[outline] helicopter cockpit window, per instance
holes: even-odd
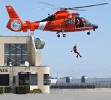
[[[91,26],[93,25],[84,18],[82,17],[80,18],[82,19],[84,26],[88,27],[86,26]]]
[[[55,20],[55,16],[53,15],[51,15],[46,18],[40,21],[51,21]]]
[[[66,24],[72,24],[74,22],[70,19],[68,20],[66,20]]]

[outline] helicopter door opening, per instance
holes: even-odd
[[[79,17],[75,17],[75,22],[76,28],[84,27],[84,22],[83,24],[82,18]]]

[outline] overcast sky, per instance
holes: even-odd
[[[59,38],[58,39],[55,32],[50,32],[40,31],[36,30],[34,36],[38,38],[41,38],[45,40],[46,44],[43,50],[41,50],[42,54],[42,65],[50,66],[51,70],[51,76],[57,77],[67,76],[82,77],[80,76],[85,75],[89,77],[111,77],[111,0],[44,0],[46,1],[45,2],[55,5],[55,6],[51,7],[53,6],[45,5],[38,2],[43,0],[0,0],[0,35],[13,36],[19,36],[25,35],[26,37],[29,33],[24,33],[22,32],[16,33],[9,30],[6,27],[9,17],[6,11],[5,5],[12,5],[19,15],[23,21],[29,20],[32,21],[42,20],[48,16],[48,14],[52,14],[56,12],[58,10],[44,10],[39,8],[44,8],[63,7],[68,7],[81,6],[94,4],[103,3],[110,3],[107,5],[102,6],[87,8],[83,8],[87,11],[69,11],[72,12],[77,12],[81,15],[80,16],[85,18],[90,22],[94,24],[96,24],[100,27],[95,31],[91,31],[91,35],[86,35],[87,31],[81,32],[72,32],[66,33],[66,38],[63,38],[61,34],[61,37]],[[81,54],[83,58],[76,58],[76,54],[70,52],[72,48],[76,43],[78,50]]]

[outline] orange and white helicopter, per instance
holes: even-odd
[[[71,32],[86,31],[86,30],[88,31],[87,34],[90,35],[90,30],[96,31],[94,30],[98,28],[98,25],[93,24],[89,22],[84,18],[83,17],[79,17],[79,14],[77,12],[71,13],[67,10],[78,10],[80,8],[90,7],[95,6],[104,5],[109,3],[102,3],[100,4],[91,5],[85,6],[76,7],[68,8],[60,8],[60,10],[59,10],[55,13],[40,21],[37,21],[31,22],[28,20],[24,22],[22,21],[12,6],[6,6],[6,8],[10,18],[6,27],[12,31],[17,32],[24,31],[22,32],[27,32],[29,30],[33,33],[36,29],[38,30],[49,31],[56,32],[58,38],[59,36],[60,38],[60,33],[62,33],[64,38],[65,36],[66,38],[66,34],[63,33],[67,32]]]

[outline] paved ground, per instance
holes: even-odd
[[[53,89],[50,94],[27,94],[23,95],[9,94],[4,94],[0,95],[0,100],[111,100],[111,89],[82,89],[84,90],[80,89],[82,90],[78,89],[79,90],[73,89]]]

